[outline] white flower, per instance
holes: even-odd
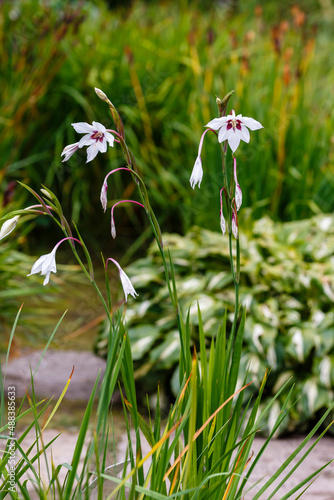
[[[197,183],[199,188],[203,177],[203,173],[201,157],[199,155],[196,159],[191,176],[190,181],[191,187],[194,189]]]
[[[26,276],[39,273],[46,276],[43,285],[48,284],[51,272],[56,273],[57,269],[56,270],[56,265],[55,256],[58,245],[52,250],[51,253],[41,256],[35,263],[32,267],[31,273]]]
[[[64,161],[68,160],[76,150],[85,146],[88,146],[87,151],[87,162],[92,161],[99,152],[103,153],[107,151],[107,144],[112,147],[114,144],[114,137],[101,123],[93,121],[91,125],[85,122],[71,123],[76,132],[85,134],[79,142],[65,147],[61,155],[61,156],[65,155]]]
[[[1,240],[12,232],[15,228],[17,224],[18,220],[20,216],[16,216],[12,218],[5,221],[2,226],[0,232],[0,240]]]
[[[138,294],[135,290],[129,278],[125,272],[119,267],[119,272],[121,281],[125,296],[125,300],[127,301],[127,296],[130,294],[133,298],[137,298],[135,297],[139,295]]]
[[[214,130],[219,130],[218,136],[218,140],[220,143],[227,139],[229,144],[229,145],[234,153],[238,147],[241,139],[242,140],[248,143],[250,139],[250,136],[248,128],[251,130],[257,130],[264,127],[257,121],[248,117],[244,117],[240,114],[236,116],[234,110],[232,110],[232,114],[218,118],[216,118],[209,122],[206,126]]]

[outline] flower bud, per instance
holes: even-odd
[[[232,207],[233,212],[232,217],[232,232],[235,239],[238,239],[238,223],[236,213],[236,212]]]
[[[221,117],[226,115],[227,105],[228,107],[228,102],[230,98],[235,91],[234,89],[227,94],[225,96],[221,101],[221,99],[217,97],[216,99],[217,107],[218,105],[219,116]]]
[[[226,224],[225,219],[223,215],[223,211],[221,209],[220,214],[220,224],[223,235],[225,234],[226,230]]]
[[[116,229],[113,214],[111,217],[111,234],[113,239],[117,238],[116,237]]]
[[[18,220],[20,216],[16,216],[12,218],[5,221],[2,226],[0,232],[0,240],[1,240],[12,232],[15,228],[17,224]]]
[[[98,97],[102,100],[107,102],[109,101],[107,95],[101,90],[95,87],[94,89]]]
[[[107,189],[108,187],[106,182],[104,182],[101,190],[100,199],[102,206],[102,207],[105,213],[107,206]]]
[[[52,200],[53,199],[50,193],[45,189],[41,188],[40,190],[42,193],[43,194],[48,198]]]

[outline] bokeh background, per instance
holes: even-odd
[[[249,146],[242,143],[237,152],[238,178],[244,194],[239,226],[244,233],[242,296],[250,312],[245,347],[245,365],[253,358],[252,372],[259,380],[268,366],[274,372],[267,393],[272,395],[291,374],[297,377],[296,394],[303,394],[294,418],[307,423],[333,399],[334,371],[333,265],[334,151],[333,121],[334,41],[332,34],[334,7],[330,0],[245,2],[241,1],[76,1],[11,1],[1,2],[0,216],[33,203],[30,195],[15,182],[21,180],[37,190],[44,183],[56,193],[69,220],[75,220],[97,263],[101,255],[120,257],[140,291],[140,298],[127,309],[132,343],[141,342],[137,351],[138,378],[157,372],[157,378],[169,380],[173,374],[178,351],[168,303],[162,283],[161,268],[153,247],[145,256],[153,235],[141,209],[131,206],[117,210],[117,240],[111,240],[108,212],[103,218],[99,198],[102,181],[108,171],[125,163],[117,147],[87,164],[84,150],[78,152],[64,164],[60,155],[64,147],[79,140],[70,123],[96,120],[112,128],[108,109],[94,94],[95,85],[106,92],[124,120],[127,141],[135,156],[163,231],[177,234],[167,238],[176,255],[176,270],[187,296],[184,309],[202,298],[208,335],[214,335],[225,307],[233,308],[225,242],[217,242],[219,227],[220,151],[213,136],[206,138],[202,156],[204,173],[201,189],[191,190],[189,180],[204,125],[217,114],[216,99],[235,89],[230,105],[239,113],[256,118],[265,128],[252,134]],[[93,347],[103,356],[106,340],[96,299],[83,285],[69,249],[59,251],[59,271],[46,294],[38,277],[25,278],[36,256],[49,252],[60,236],[45,217],[27,218],[0,247],[0,311],[1,347],[4,348],[19,305],[26,301],[20,321],[21,335],[14,346],[36,345],[46,338],[52,322],[67,306],[73,311],[65,327],[64,339],[70,337],[80,346],[80,333],[90,332],[85,348]],[[120,199],[136,198],[136,185],[127,176],[115,175],[108,191],[110,206]],[[115,278],[115,298],[120,288]]]

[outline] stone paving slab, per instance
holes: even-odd
[[[5,389],[11,386],[15,386],[16,398],[22,398],[30,385],[31,377],[40,362],[37,372],[34,377],[34,390],[36,397],[42,398],[54,396],[56,398],[60,396],[69,378],[74,366],[74,373],[64,398],[73,401],[88,401],[97,376],[101,370],[100,381],[105,370],[106,362],[97,356],[90,352],[47,350],[41,362],[40,361],[43,351],[39,350],[26,353],[17,358],[11,359],[8,364],[6,374]],[[2,365],[2,371],[4,375],[5,367]]]

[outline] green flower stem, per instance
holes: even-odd
[[[232,211],[231,204],[233,197],[232,195],[234,187],[234,178],[233,169],[231,169],[231,180],[229,184],[228,182],[226,164],[226,153],[223,147],[220,143],[222,158],[222,167],[224,178],[224,185],[227,196],[228,203],[227,204],[227,218],[228,224],[229,246],[230,262],[231,270],[235,291],[235,305],[234,316],[231,333],[233,337],[235,335],[238,317],[239,307],[239,291],[240,269],[240,245],[239,238],[236,239],[236,266],[233,259],[232,222]]]
[[[235,286],[237,283],[236,276],[234,267],[233,256],[232,239],[231,222],[231,216],[229,213],[229,245],[230,263],[233,281]]]
[[[232,336],[235,336],[236,329],[238,317],[239,307],[239,288],[240,266],[240,250],[239,237],[236,241],[237,259],[237,263],[236,261],[237,267],[236,265],[237,269],[236,275],[232,278],[234,279],[235,295],[235,304],[234,317],[232,327]],[[233,259],[231,251],[230,252],[230,257],[231,261]],[[230,233],[230,240],[232,239]]]

